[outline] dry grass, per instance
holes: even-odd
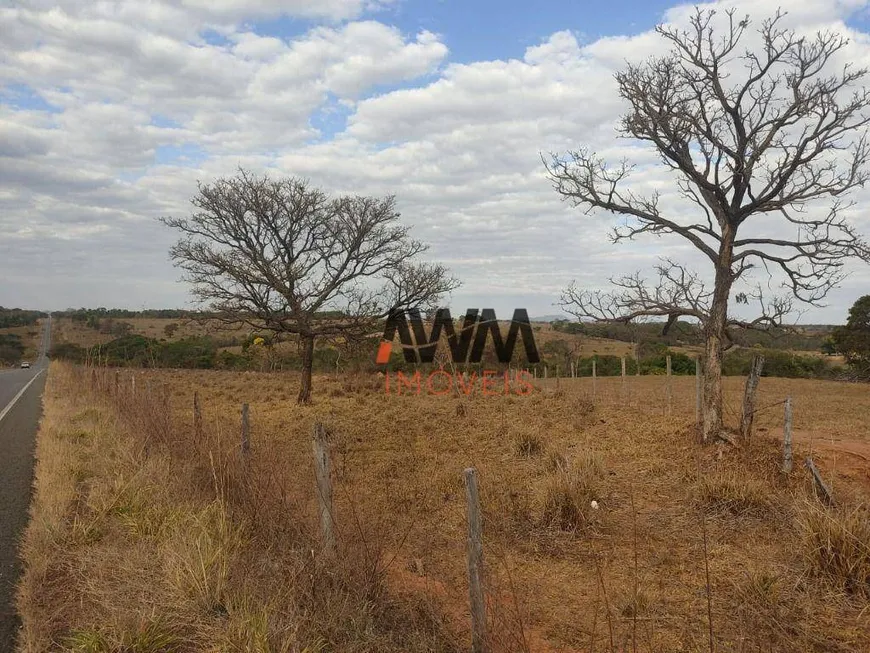
[[[586,528],[592,525],[594,517],[597,513],[597,500],[601,499],[601,485],[604,473],[602,459],[597,452],[583,450],[571,460],[561,464],[561,460],[556,459],[552,476],[546,484],[543,511],[544,522],[566,531],[571,531]]]
[[[804,554],[811,572],[829,579],[838,589],[870,599],[870,511],[865,507],[856,507],[832,511],[821,508],[816,504],[808,502],[803,508],[799,520],[803,536]]]
[[[719,513],[723,512],[739,515],[763,516],[777,504],[777,498],[765,482],[756,478],[749,472],[741,468],[703,474],[694,493],[699,503],[707,510]]]
[[[870,651],[870,612],[866,598],[807,570],[800,508],[812,497],[810,481],[800,466],[788,480],[777,472],[781,408],[759,413],[759,433],[749,452],[696,444],[691,426],[693,379],[674,379],[674,406],[665,406],[664,378],[599,379],[593,401],[591,379],[550,381],[529,397],[388,397],[373,377],[317,378],[314,406],[294,406],[297,378],[291,374],[172,371],[136,372],[139,399],[129,399],[130,370],[120,374],[121,396],[113,400],[113,373],[104,382],[108,392],[89,392],[89,379],[57,363],[51,369],[39,455],[36,504],[26,543],[27,571],[20,597],[27,650],[123,650],[136,636],[174,638],[165,650],[332,651],[448,651],[468,648],[464,491],[460,474],[467,465],[478,468],[483,509],[489,613],[494,651],[708,651],[702,524],[706,524],[712,619],[717,651]],[[865,502],[870,482],[860,460],[821,446],[846,435],[866,438],[870,399],[865,386],[763,378],[759,405],[794,396],[797,461],[810,450],[840,498]],[[320,555],[310,442],[313,421],[325,422],[331,439],[339,551],[329,565]],[[252,451],[245,464],[238,455],[239,405],[250,402]],[[727,379],[725,394],[733,423],[743,380]],[[204,432],[196,438],[191,409],[194,390],[203,404]]]

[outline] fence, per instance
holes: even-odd
[[[537,381],[537,385],[544,389],[574,392],[596,404],[651,408],[664,414],[691,414],[700,400],[700,378],[664,376],[577,377],[574,369],[574,378],[556,376]],[[139,429],[153,439],[145,442],[146,453],[155,441],[172,446],[175,427],[168,390],[165,385],[156,383],[152,375],[139,372],[126,373],[102,368],[81,368],[82,382],[90,391],[104,395]],[[490,652],[491,633],[488,628],[486,603],[488,576],[485,560],[483,523],[479,484],[486,482],[473,467],[455,472],[464,482],[467,517],[466,553],[471,642],[473,653]],[[329,436],[322,422],[316,420],[311,433],[311,461],[313,472],[309,481],[317,501],[322,556],[331,558],[339,554],[337,544],[342,534],[336,526],[341,518],[336,512],[335,501],[333,451]],[[245,473],[253,473],[245,464],[261,445],[252,426],[252,413],[248,402],[239,405],[237,426],[227,426],[227,431],[237,433],[235,451]],[[794,413],[794,403],[790,397],[782,401],[751,409],[753,414],[783,405],[783,473],[790,474],[793,466],[792,433]],[[209,408],[199,391],[194,391],[189,414],[195,441],[200,442],[208,436],[203,419]],[[833,504],[833,496],[812,461],[807,458],[806,464],[823,499]],[[203,442],[201,456],[209,449],[208,442]]]

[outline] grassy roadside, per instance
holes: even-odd
[[[317,651],[451,651],[457,647],[430,607],[395,600],[385,591],[379,571],[351,552],[342,552],[340,563],[320,560],[315,536],[293,514],[292,498],[267,490],[270,479],[262,474],[242,474],[234,447],[213,433],[197,444],[187,433],[170,436],[162,399],[158,396],[116,397],[111,401],[90,389],[85,371],[53,362],[49,373],[38,445],[34,504],[22,549],[26,567],[19,589],[18,604],[23,623],[19,651],[126,651],[142,653],[169,651],[239,651],[313,653]]]

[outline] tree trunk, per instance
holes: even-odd
[[[764,363],[764,356],[760,355],[756,355],[753,359],[748,377],[745,386],[743,405],[741,416],[741,438],[746,444],[750,443],[755,410],[755,399],[756,393]]]
[[[705,443],[715,441],[719,436],[723,428],[722,409],[722,366],[726,333],[728,302],[733,280],[731,269],[732,247],[733,234],[730,238],[725,238],[720,251],[720,260],[717,266],[714,290],[709,317],[704,327],[705,340],[703,397],[702,412],[702,439]]]
[[[314,351],[314,336],[306,335],[302,335],[302,362],[301,385],[297,401],[298,404],[309,404],[311,400],[312,374]]]

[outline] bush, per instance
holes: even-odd
[[[9,364],[16,363],[20,360],[23,355],[25,349],[18,334],[0,334],[0,362]]]
[[[157,354],[160,365],[166,367],[208,369],[214,367],[217,351],[217,347],[210,337],[192,337],[173,342],[160,343]]]
[[[86,350],[82,347],[73,343],[58,343],[49,350],[48,355],[50,358],[58,360],[66,360],[74,362],[83,362],[86,357]]]
[[[840,370],[825,359],[820,357],[770,349],[752,348],[728,352],[724,358],[723,365],[723,375],[732,376],[744,376],[749,374],[752,360],[756,354],[764,354],[765,360],[762,376],[793,378],[806,378],[823,379],[836,377]]]

